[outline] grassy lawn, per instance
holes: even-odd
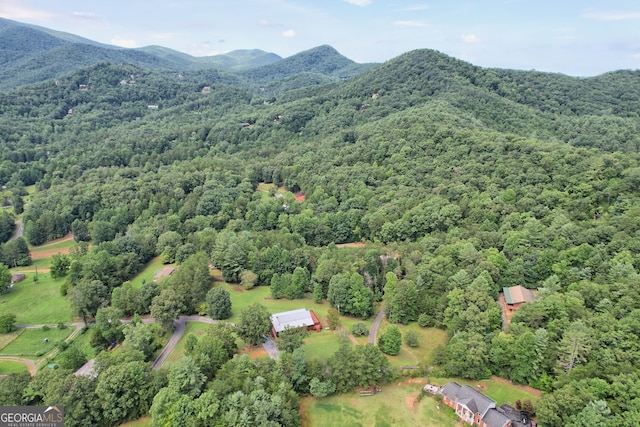
[[[152,281],[156,271],[160,270],[165,267],[173,264],[166,265],[161,263],[160,257],[155,257],[145,265],[145,268],[132,279],[131,282],[134,288],[141,288],[144,283]]]
[[[333,331],[323,330],[320,332],[309,332],[309,335],[305,339],[302,348],[303,348],[308,359],[313,360],[325,360],[338,350],[341,340],[339,331]]]
[[[153,419],[149,416],[145,416],[137,420],[128,422],[124,424],[121,425],[121,427],[146,427],[151,426],[152,420]]]
[[[210,325],[210,324],[198,322],[187,322],[184,333],[173,350],[168,357],[163,366],[163,368],[167,368],[177,361],[184,357],[186,337],[192,332],[198,338],[203,335],[203,334]]]
[[[61,329],[53,328],[46,331],[39,328],[37,329],[27,329],[18,337],[1,350],[0,354],[20,356],[33,356],[38,357],[43,355],[52,350],[57,342],[65,339],[74,330],[71,328]],[[44,342],[44,338],[48,338],[48,342]]]
[[[357,427],[358,426],[408,426],[439,427],[456,426],[456,421],[448,417],[436,407],[436,400],[426,397],[417,403],[416,398],[421,392],[421,388],[425,381],[418,380],[414,382],[404,382],[397,385],[386,385],[382,387],[382,392],[370,397],[360,397],[359,392],[354,392],[321,399],[307,398],[301,399],[304,427],[332,427],[338,425]]]
[[[227,290],[230,294],[232,302],[232,316],[228,321],[235,323],[239,322],[241,311],[250,305],[257,302],[265,306],[270,313],[275,313],[303,308],[313,310],[320,320],[323,326],[326,326],[326,318],[328,310],[331,308],[328,302],[324,301],[320,304],[316,304],[309,295],[307,298],[295,300],[279,299],[275,300],[271,298],[270,286],[257,286],[247,291],[238,286],[217,282],[214,286],[220,286]],[[369,327],[373,321],[374,315],[365,321],[361,319],[341,316],[340,321],[344,328],[349,330],[352,325],[358,322],[364,322]]]
[[[24,364],[19,362],[0,360],[0,375],[6,375],[14,373],[26,372],[28,367]]]
[[[0,334],[0,350],[1,350],[14,340],[20,335],[24,332],[24,329],[19,329],[15,331],[10,333],[4,333]]]
[[[87,358],[87,360],[94,358],[96,354],[93,348],[90,344],[90,330],[87,329],[84,333],[81,330],[80,334],[75,337],[70,344],[68,348],[74,347],[80,350]],[[64,352],[60,352],[53,358],[52,363],[58,363],[62,358]],[[70,332],[75,329],[69,328]]]
[[[49,243],[45,243],[39,246],[31,246],[30,250],[32,254],[35,253],[45,251],[50,251],[48,250],[54,251],[57,249],[62,249],[61,253],[68,252],[68,249],[79,246],[77,242],[72,239],[68,240],[64,240],[60,241],[59,239]]]
[[[60,287],[66,278],[52,279],[48,273],[40,273],[38,282],[33,281],[33,273],[27,273],[27,278],[21,282],[17,283],[11,292],[0,296],[0,306],[5,313],[15,313],[18,324],[55,324],[62,322],[69,322],[73,320],[72,311],[69,299],[60,295]]]
[[[397,325],[403,336],[403,343],[400,353],[396,356],[388,356],[391,366],[419,365],[424,366],[428,366],[432,365],[432,352],[438,345],[446,343],[446,332],[435,328],[422,328],[415,322],[409,325]],[[415,348],[411,348],[404,343],[404,335],[409,331],[413,331],[419,334],[419,347]],[[384,319],[377,333],[378,339],[390,324]]]

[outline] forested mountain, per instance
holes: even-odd
[[[347,59],[328,46],[324,46],[295,55],[283,61],[279,55],[258,50],[239,50],[220,55],[205,57],[196,57],[159,46],[150,46],[134,49],[127,49],[98,43],[70,34],[0,18],[0,90],[6,90],[30,83],[34,83],[53,78],[59,78],[70,72],[102,62],[134,64],[153,71],[176,71],[185,72],[197,70],[214,69],[238,72],[257,85],[263,84],[302,73],[311,73],[324,82],[343,76],[351,77],[367,69],[371,65],[361,65]]]
[[[274,297],[296,298],[309,292],[350,316],[370,316],[374,301],[386,300],[387,319],[393,323],[414,323],[446,329],[449,341],[435,355],[443,375],[482,379],[493,373],[546,391],[536,407],[540,424],[551,426],[580,425],[634,426],[640,424],[638,401],[640,386],[640,153],[640,72],[618,71],[587,79],[554,74],[481,68],[431,50],[416,50],[379,65],[358,66],[325,45],[263,67],[234,73],[205,70],[181,73],[135,64],[100,62],[57,79],[0,92],[0,185],[6,186],[7,198],[18,204],[26,185],[37,189],[23,215],[26,240],[36,245],[73,231],[78,240],[92,241],[92,249],[74,259],[68,274],[72,293],[96,281],[109,296],[127,291],[120,286],[152,256],[160,255],[165,262],[185,262],[197,252],[220,268],[227,282],[241,282],[243,273],[252,272],[258,286],[271,286]],[[503,331],[497,296],[502,287],[517,285],[539,289],[537,300],[522,307]],[[361,379],[349,379],[331,364],[340,356],[313,370],[315,380],[339,392],[353,389]],[[162,291],[167,300],[180,299],[186,312],[194,312],[198,299],[178,284]],[[291,425],[297,425],[290,383],[275,387],[269,378],[269,390],[285,398]],[[181,409],[195,411],[209,396],[226,390],[224,382],[214,380],[208,391],[196,390],[196,408],[183,401]],[[167,392],[159,392],[151,413],[168,417]],[[280,198],[257,191],[260,181],[288,189]],[[337,249],[334,244],[367,241],[364,248]],[[247,361],[235,359],[221,373],[233,372]],[[294,388],[299,393],[311,392],[309,383]]]

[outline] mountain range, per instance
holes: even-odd
[[[103,44],[71,34],[0,18],[0,91],[61,76],[79,69],[102,62],[127,63],[155,71],[195,72],[200,70],[213,69],[231,72],[239,72],[256,83],[265,84],[271,81],[303,72],[309,72],[323,76],[322,82],[356,74],[371,67],[373,64],[358,64],[341,55],[331,47],[324,46],[284,59],[276,54],[256,49],[233,51],[225,54],[205,57],[196,57],[161,46],[150,46],[132,49]]]

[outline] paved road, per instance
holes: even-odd
[[[217,320],[212,319],[201,316],[180,316],[175,322],[176,327],[171,337],[168,342],[155,360],[152,365],[152,369],[156,370],[160,369],[177,344],[185,330],[186,324],[188,321],[215,324]]]
[[[11,239],[17,239],[17,238],[22,236],[24,231],[24,225],[21,220],[18,220],[14,223],[19,226],[16,232]]]
[[[384,316],[384,302],[383,302],[379,311],[371,327],[369,332],[368,343],[371,344],[376,345],[377,341],[376,339],[377,335],[377,331]]]
[[[262,345],[265,350],[273,360],[278,360],[279,358],[279,351],[274,340],[270,337],[266,335],[266,340]]]

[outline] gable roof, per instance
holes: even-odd
[[[489,409],[486,415],[482,419],[485,424],[490,427],[504,427],[508,425],[511,419],[498,410],[496,409]]]
[[[530,290],[519,285],[512,287],[504,287],[503,289],[505,300],[507,304],[516,304],[524,302],[533,302],[534,298],[533,292]]]
[[[290,311],[278,313],[271,315],[270,318],[275,331],[279,333],[288,328],[295,328],[311,326],[315,324],[314,320],[309,310],[305,309],[298,309]]]
[[[451,400],[463,405],[474,413],[479,413],[483,418],[489,409],[495,408],[495,402],[491,399],[471,386],[466,385],[462,386],[454,382],[449,382],[441,389],[440,393]]]

